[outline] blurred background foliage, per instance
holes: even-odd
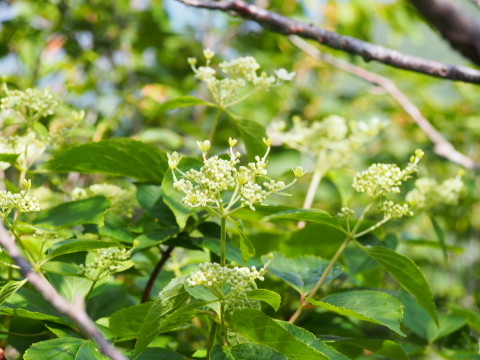
[[[266,126],[273,120],[290,120],[294,114],[313,122],[335,113],[349,120],[369,119],[375,116],[390,120],[390,125],[351,164],[349,173],[363,169],[373,162],[393,162],[404,164],[415,148],[423,148],[427,155],[420,167],[420,176],[428,176],[442,181],[457,174],[461,168],[434,154],[431,142],[394,100],[381,89],[329,65],[312,59],[290,43],[286,37],[263,30],[259,25],[220,13],[186,7],[172,0],[2,0],[0,4],[0,77],[11,88],[48,87],[61,96],[70,107],[86,110],[86,122],[76,129],[75,136],[82,141],[97,140],[113,137],[131,137],[154,144],[167,151],[176,150],[196,155],[195,140],[207,138],[215,110],[200,106],[163,112],[161,103],[178,96],[189,95],[209,99],[209,94],[195,79],[186,59],[192,56],[201,57],[203,47],[216,50],[216,61],[249,55],[254,56],[267,73],[282,67],[298,73],[293,82],[252,97],[231,109],[236,114]],[[429,215],[419,214],[406,226],[390,225],[385,231],[385,241],[410,256],[420,265],[431,285],[440,309],[446,313],[455,314],[455,306],[473,310],[479,307],[480,211],[478,180],[473,172],[465,171],[466,191],[459,206],[439,208]],[[467,61],[450,48],[417,14],[408,1],[382,0],[304,0],[258,1],[275,12],[420,57],[451,63],[469,65]],[[321,50],[390,78],[415,103],[426,118],[460,151],[475,159],[480,159],[480,88],[474,85],[437,79],[372,63],[326,48]],[[341,240],[319,235],[319,229],[311,225],[289,236],[281,224],[262,223],[248,228],[259,254],[278,250],[292,255],[315,254],[330,258]],[[438,353],[447,358],[460,359],[463,350],[469,356],[478,350],[479,314],[473,311],[465,320],[442,335]],[[356,264],[358,254],[353,250],[343,257],[359,286],[378,287],[385,281],[373,264]],[[336,213],[342,205],[337,187],[341,172],[332,172],[319,188],[314,206]],[[274,147],[269,166],[273,177],[280,176],[301,162],[309,169],[301,154],[291,149]],[[294,196],[277,202],[301,206],[310,179],[306,176],[291,191]],[[215,141],[220,148],[236,131],[226,117],[222,117]],[[433,339],[411,319],[405,325],[415,333],[413,344],[424,346]],[[329,324],[310,324],[306,327],[327,334],[329,325],[340,324],[332,314]],[[443,236],[451,251],[445,261],[438,243],[437,236]],[[480,11],[467,1],[462,1],[463,6],[479,19]],[[350,335],[356,331],[343,321],[344,333]],[[432,227],[431,216],[439,224],[437,231]],[[283,289],[287,303],[289,289]]]

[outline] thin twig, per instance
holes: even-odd
[[[140,303],[144,303],[148,301],[156,279],[158,276],[163,267],[169,258],[174,248],[173,246],[169,246],[162,255],[159,261],[152,272],[145,287],[144,292]]]
[[[300,49],[315,59],[321,60],[335,67],[352,74],[369,82],[380,86],[391,96],[392,96],[403,109],[422,130],[433,143],[435,153],[451,161],[469,169],[480,170],[480,164],[475,163],[472,159],[461,153],[456,150],[451,143],[446,140],[441,133],[439,133],[421,113],[417,107],[412,103],[404,93],[400,91],[394,83],[389,79],[329,55],[321,52],[317,49],[298,37],[290,36],[290,41]]]
[[[75,322],[82,331],[90,338],[96,342],[101,352],[113,360],[126,360],[126,357],[124,356],[107,341],[97,329],[94,323],[89,317],[80,303],[72,304],[59,295],[52,285],[33,270],[31,264],[23,257],[14,241],[6,230],[3,224],[0,224],[0,245],[3,246],[9,255],[20,268],[22,273],[25,277],[37,290],[42,296],[46,300],[59,312],[66,315]]]
[[[256,22],[262,26],[276,32],[288,35],[296,35],[308,39],[312,39],[326,46],[352,54],[361,56],[366,61],[375,61],[398,68],[445,79],[480,84],[480,71],[464,66],[458,66],[425,59],[412,56],[351,37],[342,35],[311,24],[302,23],[244,2],[239,0],[206,1],[198,0],[177,0],[185,5],[226,12]]]

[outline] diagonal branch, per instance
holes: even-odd
[[[205,1],[201,0],[177,0],[185,5],[227,12],[245,19],[251,20],[273,31],[287,35],[296,35],[308,39],[312,39],[326,46],[352,54],[359,55],[366,61],[377,61],[395,67],[440,78],[471,83],[480,84],[480,71],[464,66],[458,66],[425,59],[412,56],[393,50],[376,45],[351,37],[338,34],[319,27],[294,20],[238,0]]]
[[[7,232],[3,224],[0,224],[0,245],[5,248],[9,255],[21,269],[22,273],[25,277],[37,290],[42,296],[46,300],[59,312],[66,315],[75,322],[84,333],[90,338],[96,342],[101,352],[113,360],[127,360],[124,356],[107,341],[97,329],[94,323],[89,317],[81,304],[74,304],[70,303],[57,293],[50,283],[43,278],[33,270],[29,262],[23,257],[14,241]]]
[[[437,131],[421,113],[417,107],[412,103],[404,93],[399,90],[395,84],[389,79],[356,66],[321,52],[298,37],[290,36],[290,41],[300,49],[312,57],[323,61],[337,68],[352,74],[369,82],[380,86],[390,95],[394,98],[397,102],[412,119],[423,131],[433,143],[435,152],[440,156],[469,169],[480,170],[480,164],[475,164],[472,159],[457,151],[450,142],[445,139],[442,134]]]
[[[466,11],[458,4],[450,0],[410,0],[410,2],[417,10],[424,19],[440,32],[443,38],[449,42],[452,47],[458,51],[475,64],[480,66],[480,24]]]

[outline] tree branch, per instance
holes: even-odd
[[[408,55],[351,37],[338,34],[310,24],[303,23],[257,7],[239,0],[222,0],[217,2],[197,0],[177,0],[185,5],[227,12],[245,19],[254,21],[266,28],[276,32],[288,35],[296,35],[308,39],[312,39],[326,46],[352,54],[359,55],[366,61],[377,61],[395,67],[440,78],[471,83],[480,84],[480,72],[469,67],[459,66],[424,59]]]
[[[423,131],[434,144],[434,150],[438,155],[443,157],[468,169],[480,170],[480,164],[475,164],[472,159],[457,151],[450,142],[445,139],[442,134],[437,131],[421,113],[417,107],[411,102],[405,94],[401,92],[393,82],[389,79],[356,66],[321,52],[298,37],[290,36],[290,41],[300,49],[312,57],[323,61],[337,68],[352,74],[369,82],[380,86],[397,101],[397,102],[412,119]]]
[[[94,323],[89,317],[80,303],[72,304],[59,295],[52,285],[33,270],[30,263],[23,257],[14,241],[8,233],[3,224],[0,224],[0,245],[3,246],[9,255],[21,269],[21,272],[30,283],[34,286],[44,299],[48,301],[56,310],[72,319],[87,336],[96,342],[101,352],[113,360],[128,360],[124,356],[107,341],[97,329]]]
[[[174,248],[173,246],[169,246],[162,255],[159,261],[152,272],[145,287],[144,292],[140,303],[144,303],[148,301],[150,297],[151,291],[155,282],[155,281],[163,267],[169,258]]]
[[[457,4],[453,1],[449,0],[410,0],[410,2],[417,10],[422,17],[435,28],[439,31],[443,38],[449,42],[451,46],[475,64],[480,66],[480,24]]]

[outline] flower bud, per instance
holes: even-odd
[[[208,48],[203,50],[203,53],[206,59],[208,60],[212,59],[215,53],[210,49]]]
[[[264,144],[268,147],[270,147],[272,143],[272,139],[268,137],[267,138],[263,137],[262,136],[262,140]]]
[[[172,170],[176,168],[178,165],[181,159],[181,156],[176,152],[172,152],[174,153],[167,153],[168,163],[169,166]]]
[[[27,180],[28,179],[24,179],[23,184],[24,188],[27,190],[29,190],[31,187],[31,179]]]
[[[187,61],[190,66],[195,66],[197,62],[197,59],[193,57],[189,57],[188,59],[187,57]]]
[[[211,145],[210,141],[208,140],[206,140],[202,142],[201,141],[197,141],[197,145],[202,152],[203,153],[205,153],[210,149]]]
[[[305,173],[302,167],[300,166],[299,166],[294,169],[293,170],[294,174],[296,178],[301,178]]]
[[[229,137],[229,141],[228,139],[229,145],[230,147],[234,147],[237,144],[238,140],[233,138]]]

